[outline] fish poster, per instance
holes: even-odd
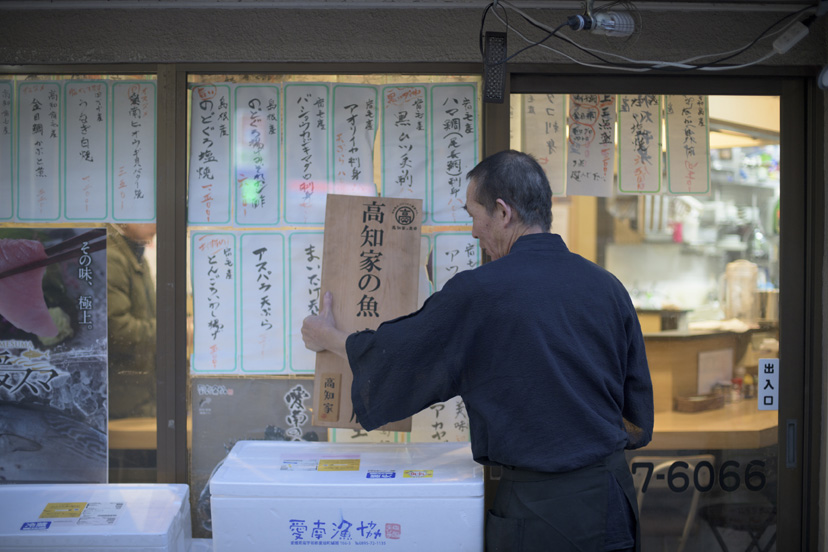
[[[106,233],[104,228],[4,228],[0,229],[0,483],[107,483],[107,378]]]
[[[312,411],[314,378],[310,376],[298,377],[241,378],[227,377],[192,377],[191,382],[192,430],[191,471],[190,476],[193,519],[193,537],[208,538],[212,536],[209,479],[221,464],[236,442],[243,440],[258,440],[312,442],[328,440],[327,428],[312,426]]]

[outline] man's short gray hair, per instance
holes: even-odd
[[[515,150],[506,150],[489,156],[468,172],[467,179],[476,181],[475,200],[485,208],[490,215],[494,211],[497,199],[501,199],[516,211],[522,222],[528,226],[538,226],[548,232],[551,227],[552,217],[551,212],[552,194],[549,182],[542,168],[532,156]]]

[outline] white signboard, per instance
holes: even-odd
[[[614,135],[614,128],[616,117],[615,96],[607,94],[572,94],[569,99],[569,132],[567,158],[567,195],[575,195],[608,197],[612,195],[615,156]]]
[[[674,194],[708,194],[710,190],[709,167],[708,100],[706,96],[690,95],[668,95],[666,101],[667,161],[668,165],[669,191]]]
[[[652,193],[660,191],[661,171],[661,96],[653,94],[641,94],[639,95],[622,95],[618,97],[618,112],[619,190],[623,193]]]
[[[382,195],[386,197],[401,198],[423,199],[424,219],[431,210],[427,193],[427,167],[428,161],[426,119],[426,86],[389,86],[382,89],[383,126],[382,131]]]
[[[566,148],[566,96],[553,94],[522,95],[523,141],[523,151],[533,156],[542,167],[548,179],[554,196],[561,196],[565,194],[566,174],[565,158]]]
[[[191,111],[191,131],[188,200],[188,223],[204,225],[229,223],[231,216],[230,197],[233,189],[231,147],[232,126],[230,115],[232,92],[230,85],[224,84],[195,85],[192,90]]]
[[[760,358],[758,362],[758,383],[757,404],[759,410],[778,410],[779,392],[779,359],[764,359]]]
[[[119,81],[112,84],[113,98],[113,140],[112,181],[114,185],[113,202],[113,219],[118,222],[154,222],[156,215],[156,191],[155,187],[156,159],[156,83],[148,81]]]
[[[374,141],[376,136],[378,89],[374,86],[343,85],[334,85],[332,110],[333,126],[333,188],[330,193],[349,195],[376,195],[377,191],[374,183],[373,158]]]
[[[18,139],[17,218],[21,221],[45,222],[58,220],[60,216],[60,101],[61,87],[59,83],[51,82],[19,82],[18,87],[17,115],[18,119]]]
[[[320,298],[324,236],[323,231],[298,231],[288,234],[289,282],[288,289],[290,322],[288,333],[289,349],[288,370],[293,373],[313,373],[315,369],[316,354],[305,347],[301,335],[301,328],[303,319],[312,314],[318,314],[320,306]]]

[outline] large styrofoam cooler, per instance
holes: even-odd
[[[360,444],[259,441],[239,441],[210,481],[212,527],[214,552],[271,551],[294,550],[307,544],[311,549],[364,550],[380,546],[389,551],[483,551],[484,497],[483,468],[473,461],[469,443],[399,444]]]
[[[188,485],[145,484],[10,484],[0,486],[0,551],[29,552],[88,552],[92,550],[96,552],[188,552],[192,534]]]

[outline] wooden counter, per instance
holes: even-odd
[[[724,408],[694,413],[683,413],[671,411],[656,412],[653,438],[651,442],[644,450],[696,450],[719,449],[752,449],[775,445],[778,440],[778,411],[758,411],[756,399],[751,399],[725,405]]]

